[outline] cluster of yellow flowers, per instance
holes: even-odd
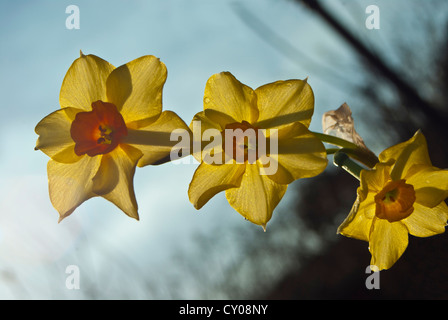
[[[98,56],[81,54],[69,69],[63,81],[59,99],[61,108],[47,116],[38,123],[35,130],[39,136],[36,147],[51,158],[47,167],[50,199],[62,220],[74,212],[77,207],[90,198],[100,196],[112,202],[129,216],[138,219],[138,208],[133,186],[133,179],[136,167],[159,164],[172,160],[176,144],[171,139],[173,132],[186,132],[189,142],[180,149],[184,155],[193,155],[200,163],[194,174],[187,194],[195,208],[199,209],[218,193],[224,191],[229,204],[246,219],[265,228],[290,183],[300,178],[316,176],[326,169],[328,152],[322,142],[327,142],[341,146],[354,146],[351,151],[359,156],[359,151],[354,144],[308,130],[314,110],[314,98],[312,90],[306,80],[287,80],[266,84],[254,90],[238,81],[231,73],[225,72],[213,75],[206,83],[204,98],[204,110],[196,114],[189,127],[175,112],[162,110],[162,91],[167,75],[166,66],[155,56],[143,56],[117,68]],[[431,166],[424,135],[418,131],[412,139],[383,151],[370,167],[360,170],[357,199],[350,213],[338,230],[340,234],[369,242],[372,261],[380,270],[390,268],[407,248],[409,234],[424,237],[444,232],[448,216],[448,209],[444,201],[448,195],[448,171]]]

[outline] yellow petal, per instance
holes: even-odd
[[[232,123],[233,119],[227,115],[216,111],[212,109],[205,109],[207,110],[198,113],[194,116],[192,121],[189,127],[192,133],[193,142],[192,145],[192,153],[197,161],[201,162],[208,153],[203,149],[210,144],[213,139],[208,140],[208,136],[207,132],[211,133],[215,132],[216,134],[223,131],[227,122],[231,119],[229,123]]]
[[[53,160],[49,160],[47,167],[49,186],[50,199],[53,205],[60,215],[60,221],[68,216],[82,203],[95,195],[92,191],[93,182],[92,180],[98,170],[100,163],[101,157],[95,157],[83,156],[80,160],[74,163],[68,164],[57,162]]]
[[[377,193],[381,191],[386,184],[390,179],[390,172],[391,166],[387,164],[382,163],[378,163],[373,170],[362,170],[361,172],[360,181],[361,179],[359,193],[362,200],[366,198],[369,192]]]
[[[448,208],[444,201],[440,203],[440,204],[432,208],[426,207],[417,203],[414,203],[414,212],[410,216],[403,220],[403,222],[408,229],[410,234],[420,237],[428,237],[437,234],[443,233],[447,224],[448,214]]]
[[[256,121],[258,117],[258,111],[256,105],[256,96],[253,90],[240,82],[229,72],[224,72],[211,76],[207,82],[204,95],[204,109],[211,109],[221,113],[226,114],[233,118],[236,122],[240,122],[244,120],[252,123]]]
[[[241,164],[229,165],[230,164],[217,165],[213,165],[205,163],[201,163],[196,170],[190,183],[188,193],[190,201],[196,209],[200,209],[203,206],[214,196],[218,193],[224,190],[237,187],[240,185],[241,179],[245,169],[245,165]]]
[[[81,57],[75,60],[67,72],[62,84],[59,100],[61,108],[70,107],[81,109],[85,111],[90,111],[92,102],[99,100],[106,101],[106,80],[107,78],[114,68],[114,66],[99,57],[92,55],[81,55]]]
[[[58,162],[65,163],[72,163],[76,162],[80,160],[80,156],[78,156],[75,152],[75,144],[71,144],[71,145],[63,149],[59,152],[55,154],[51,157],[53,161],[54,160]]]
[[[309,84],[304,80],[289,80],[285,81],[279,81],[261,86],[255,90],[259,112],[258,125],[263,128],[270,128],[298,121],[307,127],[309,127],[314,110],[314,97],[313,92]]]
[[[418,131],[410,140],[400,143],[385,150],[379,155],[380,162],[387,162],[391,160],[395,161],[391,174],[392,180],[398,180],[406,177],[410,168],[415,165],[432,165],[428,153],[426,140],[421,131]]]
[[[318,175],[327,167],[327,157],[325,148],[320,139],[316,138],[303,124],[297,122],[290,125],[280,127],[277,137],[278,145],[278,157],[271,154],[271,158],[278,161],[278,170],[273,174],[268,176],[277,183],[284,184],[288,184],[297,179],[311,177]],[[274,136],[268,135],[272,139]],[[271,139],[271,145],[273,142]]]
[[[160,164],[172,160],[170,157],[172,151],[174,152],[173,148],[180,149],[177,147],[185,145],[182,151],[186,153],[183,156],[189,155],[190,147],[191,134],[190,130],[183,120],[175,113],[171,111],[164,111],[156,120],[149,125],[136,130],[128,129],[128,135],[122,139],[122,142],[134,146],[142,152],[143,154],[138,163],[138,167],[155,164]],[[181,133],[181,138],[173,134],[177,131]]]
[[[391,223],[386,220],[375,218],[374,224],[372,230],[369,243],[369,250],[372,254],[371,265],[377,266],[379,270],[387,269],[391,268],[402,255],[407,247],[408,243],[408,231],[405,225],[401,222],[395,222]]]
[[[416,172],[407,179],[407,183],[413,185],[416,197],[416,202],[427,207],[435,207],[448,197],[448,170],[443,170],[433,167],[424,165],[422,166],[414,166],[408,171]]]
[[[70,133],[71,121],[68,117],[66,111],[70,109],[73,114],[82,110],[72,108],[63,108],[65,109],[58,110],[50,114],[40,121],[35,128],[35,132],[39,135],[35,149],[43,152],[54,160],[59,162],[68,163],[76,162],[81,158],[74,153],[74,146],[75,144],[71,137]]]
[[[135,196],[133,181],[135,171],[137,163],[142,155],[141,151],[131,146],[125,144],[121,144],[111,152],[102,156],[108,159],[102,162],[97,174],[93,179],[94,184],[93,189],[106,199],[112,202],[126,214],[132,218],[139,219],[138,211],[138,207]]]
[[[365,241],[369,241],[369,238],[375,211],[375,204],[372,198],[365,201],[360,202],[360,197],[358,196],[349,214],[339,227],[337,233],[341,234],[345,236]]]
[[[271,218],[274,210],[287,190],[287,185],[278,184],[264,175],[261,175],[257,164],[246,164],[246,168],[239,187],[226,190],[226,198],[231,206],[244,217],[253,223],[265,227],[267,223]]]
[[[114,103],[122,115],[128,127],[133,125],[130,123],[156,117],[162,112],[162,90],[167,77],[167,71],[165,65],[157,58],[153,56],[143,56],[117,68],[111,73],[107,80],[107,93],[108,101]]]
[[[216,128],[221,130],[221,131],[225,130],[226,126],[226,125],[234,123],[235,121],[232,117],[227,114],[217,111],[213,109],[206,109],[202,112],[207,118],[210,121],[214,123]]]
[[[119,169],[111,153],[102,155],[100,165],[96,174],[92,179],[93,180],[92,191],[97,195],[101,196],[106,194],[110,192],[115,188],[119,181]]]

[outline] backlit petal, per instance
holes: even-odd
[[[386,184],[390,179],[390,170],[391,166],[387,164],[378,163],[373,170],[361,170],[361,180],[359,193],[361,196],[361,200],[365,199],[369,192],[377,193],[381,191]]]
[[[35,149],[43,152],[54,160],[59,162],[70,163],[78,161],[81,158],[74,153],[74,142],[70,135],[71,120],[68,117],[66,111],[70,109],[73,114],[82,110],[72,108],[66,108],[64,109],[58,110],[50,114],[41,120],[37,125],[34,131],[39,135]]]
[[[246,168],[239,187],[226,190],[226,198],[231,206],[244,217],[255,224],[261,225],[264,229],[271,217],[274,210],[285,193],[287,189],[287,185],[278,184],[266,176],[261,174],[257,164],[246,164]]]
[[[414,212],[410,216],[403,220],[403,222],[408,229],[410,234],[420,237],[428,237],[437,234],[443,233],[447,224],[448,214],[448,208],[445,202],[441,202],[440,204],[432,208],[427,207],[416,203],[414,205]]]
[[[281,184],[288,184],[297,179],[316,176],[322,172],[327,167],[327,157],[325,148],[321,141],[317,138],[299,121],[290,125],[282,126],[278,131],[277,139],[278,145],[278,157],[271,155],[271,158],[278,161],[278,169],[274,174],[268,175],[274,181]],[[273,134],[268,136],[271,138],[271,144],[275,142]]]
[[[400,143],[385,150],[379,155],[380,162],[387,162],[391,160],[395,160],[395,163],[391,173],[392,180],[398,180],[403,178],[407,179],[408,170],[415,165],[427,165],[431,166],[431,162],[429,157],[426,140],[421,131],[418,131],[412,138],[405,142]]]
[[[128,130],[128,136],[123,139],[123,142],[127,143],[139,149],[143,154],[138,163],[139,168],[140,167],[153,164],[158,164],[172,160],[170,158],[170,154],[174,147],[185,145],[184,152],[187,153],[182,156],[189,155],[190,142],[191,136],[190,130],[183,120],[175,113],[171,111],[164,111],[157,120],[149,125],[136,130]],[[175,130],[181,134],[179,139],[176,134],[172,136],[173,141],[171,141],[171,135]]]
[[[102,162],[97,174],[94,178],[94,190],[106,199],[112,202],[126,214],[132,218],[139,219],[137,202],[136,201],[133,183],[134,175],[137,163],[142,155],[141,151],[131,146],[125,144],[121,144],[111,152],[102,156],[108,158],[107,161]]]
[[[214,165],[205,163],[201,163],[196,170],[190,183],[188,193],[190,201],[196,209],[199,209],[207,203],[213,196],[222,191],[231,188],[239,187],[246,166],[244,164],[230,165],[225,164],[221,165]]]
[[[433,167],[424,165],[422,166],[416,166],[411,168],[410,170],[416,173],[407,179],[407,183],[412,184],[415,190],[416,198],[416,202],[427,207],[435,207],[448,197],[448,170],[443,170]]]
[[[215,127],[222,131],[225,130],[226,126],[227,125],[235,122],[235,120],[230,116],[224,113],[217,111],[213,109],[205,109],[202,113],[203,113],[205,117],[215,124]]]
[[[139,121],[156,117],[162,112],[162,90],[167,77],[167,70],[164,64],[157,58],[153,56],[143,56],[117,68],[111,73],[107,80],[107,95],[108,101],[114,103],[122,115],[128,127],[134,128],[132,122]]]
[[[313,92],[309,84],[303,80],[288,80],[286,81],[279,81],[261,86],[255,90],[257,97],[257,102],[259,111],[258,126],[264,128],[270,128],[298,121],[308,128],[314,111],[314,97]]]
[[[345,236],[365,241],[369,241],[370,231],[372,226],[373,218],[375,210],[375,204],[372,199],[366,201],[360,202],[359,196],[358,196],[349,214],[343,222],[339,227],[337,233],[341,234]]]
[[[116,162],[110,153],[102,155],[100,165],[96,174],[93,178],[93,182],[92,191],[97,195],[101,196],[105,194],[109,193],[115,188],[119,181],[119,169]]]
[[[62,84],[59,100],[61,108],[70,107],[81,109],[85,111],[91,111],[91,103],[98,100],[106,101],[106,80],[107,78],[114,68],[114,66],[102,59],[94,55],[81,55],[81,57],[75,60],[67,72]]]
[[[225,114],[216,111],[212,109],[205,109],[207,110],[198,113],[194,116],[192,121],[189,127],[192,133],[192,154],[196,160],[200,162],[209,154],[208,150],[204,150],[210,143],[214,141],[212,136],[216,135],[221,135],[221,133],[224,129],[228,119],[230,122],[235,121],[231,117]],[[208,117],[208,115],[212,114],[212,117]],[[221,143],[222,146],[222,140]]]
[[[256,106],[256,96],[253,90],[240,82],[229,72],[224,72],[211,76],[207,82],[204,95],[204,109],[211,109],[221,113],[226,114],[233,118],[236,122],[240,122],[244,120],[252,123],[256,121],[258,117],[258,110]]]
[[[405,225],[401,222],[395,222],[391,223],[386,220],[375,218],[374,223],[370,237],[369,248],[372,256],[371,265],[377,266],[379,270],[388,269],[393,266],[396,261],[401,257],[408,245],[408,231]]]
[[[53,160],[49,160],[47,167],[50,198],[53,205],[60,215],[60,221],[69,215],[82,203],[95,195],[92,191],[93,182],[92,180],[98,170],[100,163],[101,157],[95,157],[83,156],[80,160],[74,163],[68,164],[57,162]]]

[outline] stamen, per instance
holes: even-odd
[[[112,129],[107,126],[104,126],[104,128],[101,124],[98,129],[99,129],[101,137],[97,140],[97,143],[100,144],[111,144],[113,139],[112,137],[113,131]]]
[[[101,101],[92,102],[92,111],[88,112],[79,112],[72,123],[70,132],[72,138],[75,143],[75,153],[78,155],[86,154],[93,157],[99,154],[105,154],[113,150],[120,142],[122,138],[127,135],[127,128],[122,116],[118,111],[115,105],[111,103]]]

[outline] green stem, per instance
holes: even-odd
[[[150,131],[140,130],[128,129],[128,135],[122,138],[122,142],[130,144],[152,146],[172,148],[179,143],[179,136],[175,135],[172,141],[170,132],[166,132]],[[188,131],[185,131],[185,139],[188,135],[188,142],[190,137]]]
[[[327,155],[329,155],[334,154],[340,150],[342,149],[338,148],[327,148],[326,151]]]
[[[315,132],[312,133],[319,138],[322,142],[324,142],[344,148],[351,149],[359,148],[357,145],[351,142],[338,137],[321,133]]]
[[[361,172],[364,168],[362,167],[348,156],[347,154],[341,151],[339,151],[334,154],[334,156],[333,160],[335,165],[343,169],[359,180],[360,180],[360,176]]]
[[[366,148],[361,147],[351,142],[338,137],[333,136],[321,133],[314,132],[312,133],[322,141],[342,148],[338,150],[343,150],[344,153],[355,159],[370,168],[373,168],[379,161],[377,157],[373,152]],[[338,152],[331,148],[327,150],[327,154],[334,154]]]

